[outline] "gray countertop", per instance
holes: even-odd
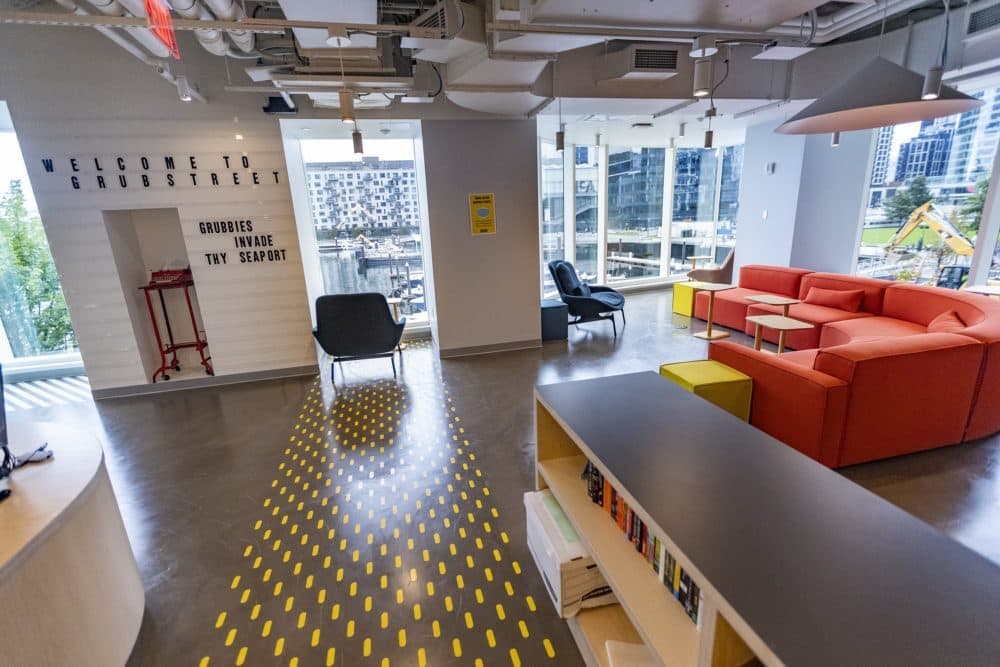
[[[646,372],[537,387],[537,394],[602,462],[771,650],[787,665],[852,667],[859,666],[1000,666],[1000,567],[861,487],[652,372]]]

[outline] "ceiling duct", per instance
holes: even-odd
[[[415,59],[439,63],[447,63],[486,46],[486,42],[483,12],[478,7],[455,0],[442,0],[425,12],[416,17],[410,25],[414,27],[440,29],[448,36],[443,39],[412,37],[404,37],[401,41],[401,48],[417,50],[413,55]]]
[[[646,44],[631,44],[620,50],[600,55],[595,70],[595,77],[598,81],[619,80],[664,80],[677,75],[678,50],[668,45]]]

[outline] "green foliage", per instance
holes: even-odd
[[[65,350],[73,345],[74,335],[65,299],[40,219],[29,214],[20,180],[14,180],[0,201],[0,253],[4,258],[6,278],[0,284],[5,289],[2,295],[4,302],[18,306],[3,309],[3,322],[16,355],[23,356]],[[27,328],[25,318],[32,325]]]
[[[908,268],[904,269],[901,269],[895,273],[895,281],[900,282],[911,283],[915,281],[918,276],[917,271],[913,269]]]
[[[906,221],[915,209],[934,198],[926,184],[926,178],[922,175],[914,178],[908,183],[906,189],[899,191],[885,203],[883,210],[887,220],[900,225]]]
[[[986,178],[977,183],[976,189],[975,193],[968,198],[958,212],[961,218],[963,231],[973,237],[977,235],[980,225],[988,187],[990,179]]]

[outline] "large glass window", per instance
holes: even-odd
[[[666,148],[618,148],[612,147],[609,152],[608,169],[607,277],[609,282],[638,278],[659,276],[661,272],[662,231],[664,223],[663,196]]]
[[[420,208],[416,185],[416,168],[413,142],[409,139],[365,140],[365,156],[354,154],[352,140],[340,139],[301,140],[306,180],[325,289],[329,294],[367,292],[378,292],[400,300],[398,308],[407,318],[407,324],[425,324],[428,320],[424,291],[422,243],[420,228]]]
[[[707,262],[722,263],[735,244],[736,222],[739,205],[740,182],[742,174],[743,146],[738,145],[710,149],[694,148],[677,150],[675,156],[671,237],[671,274],[685,273],[696,263],[692,258],[700,257],[704,266]]]
[[[976,246],[985,195],[1000,134],[1000,86],[970,93],[984,101],[984,105],[966,113],[937,119],[882,128],[878,131],[868,200],[856,270],[859,275],[954,288],[960,288],[965,282]]]
[[[598,277],[598,235],[599,203],[600,148],[591,146],[576,146],[574,150],[575,166],[574,212],[575,216],[575,267],[581,280],[592,282]]]
[[[555,287],[547,267],[548,263],[554,260],[565,259],[565,218],[563,152],[557,151],[554,144],[542,141],[540,151],[541,163],[540,178],[541,198],[542,272],[543,290],[545,294],[555,294]]]
[[[72,355],[68,363],[75,364],[80,360],[76,357],[77,343],[58,275],[30,186],[18,143],[13,131],[0,129],[0,326],[0,363],[27,362],[37,358],[65,354]],[[0,102],[0,128],[10,126],[2,120],[6,115],[5,106]]]

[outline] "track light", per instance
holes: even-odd
[[[193,98],[191,88],[186,76],[181,75],[175,78],[175,84],[177,88],[180,100],[184,102],[191,102]]]
[[[555,144],[556,150],[560,152],[564,151],[565,145],[565,135],[564,126],[561,125],[559,130],[556,133],[555,140]]]
[[[355,128],[352,134],[353,145],[355,154],[363,154],[364,150],[363,145],[363,140],[361,132],[357,128],[356,122],[355,124]]]
[[[698,98],[710,95],[712,87],[712,60],[709,58],[703,58],[695,61],[694,65],[693,88],[693,96]]]
[[[925,75],[922,92],[921,99],[926,101],[938,99],[942,82],[943,68],[940,66],[931,66]]]
[[[708,58],[716,54],[718,51],[716,44],[715,38],[710,36],[698,36],[694,41],[691,49],[688,55],[693,58]]]
[[[713,142],[714,134],[713,130],[709,129],[705,133],[704,148],[708,149],[713,147]]]
[[[834,131],[831,136],[831,147],[838,147],[840,144],[840,131]]]
[[[355,123],[356,120],[354,106],[354,96],[352,91],[346,90],[341,90],[339,93],[339,104],[341,116],[341,120],[345,123]]]
[[[351,45],[351,40],[346,28],[341,25],[332,25],[327,28],[328,35],[326,41],[326,45],[334,47],[346,47]]]

